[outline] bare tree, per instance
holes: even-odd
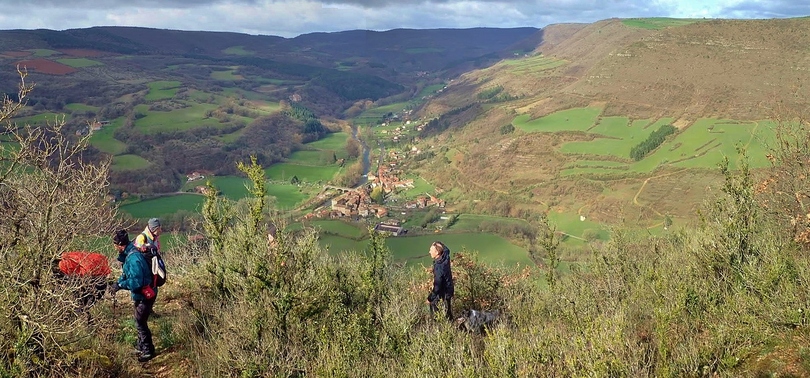
[[[77,306],[76,294],[86,282],[61,279],[55,264],[62,252],[75,249],[84,250],[87,243],[96,238],[109,235],[114,226],[115,212],[106,199],[109,162],[96,165],[83,160],[82,153],[87,143],[87,137],[73,140],[63,132],[64,118],[50,121],[44,126],[16,125],[11,118],[24,107],[33,86],[27,83],[25,70],[18,69],[21,79],[17,99],[4,98],[0,110],[0,121],[4,126],[0,131],[0,211],[3,215],[0,219],[0,309],[0,375],[25,376],[65,375],[71,367],[66,362],[72,353],[88,347],[93,336],[92,326]]]

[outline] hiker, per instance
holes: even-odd
[[[155,350],[150,329],[147,322],[151,313],[157,296],[157,287],[153,287],[153,276],[150,264],[145,256],[130,242],[126,230],[120,230],[113,236],[113,243],[120,256],[124,254],[123,272],[118,281],[112,285],[111,290],[112,296],[120,289],[130,290],[134,306],[134,317],[138,334],[137,348],[139,353],[138,358],[139,363],[151,360],[155,354]]]
[[[446,245],[439,241],[435,241],[431,245],[429,253],[433,260],[433,269],[434,281],[432,290],[427,298],[427,303],[430,305],[431,313],[434,314],[438,311],[438,302],[444,298],[445,310],[445,316],[448,320],[452,320],[452,316],[451,299],[454,294],[454,289],[453,280],[450,263],[450,250]]]
[[[154,248],[155,251],[160,252],[160,246],[159,237],[162,233],[162,229],[160,221],[158,218],[152,218],[148,220],[147,225],[143,232],[136,237],[133,243],[135,247],[141,252],[145,252],[149,249]]]

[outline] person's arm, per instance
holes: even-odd
[[[441,263],[437,265],[434,265],[434,281],[432,290],[428,297],[428,301],[433,302],[437,297],[439,293],[442,288],[445,274],[444,267]]]
[[[143,281],[142,272],[139,266],[139,262],[135,256],[129,256],[127,262],[123,266],[123,273],[118,282],[118,286],[123,289],[133,291],[141,288]]]

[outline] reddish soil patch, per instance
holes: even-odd
[[[69,66],[45,59],[36,59],[32,60],[26,60],[15,63],[22,68],[24,67],[37,72],[56,75],[64,75],[78,71],[77,70]]]
[[[105,53],[100,51],[95,50],[83,49],[63,49],[58,51],[68,55],[78,57],[96,57],[105,55]]]
[[[28,56],[32,54],[32,52],[26,51],[5,51],[1,53],[0,54],[11,57],[23,57]]]

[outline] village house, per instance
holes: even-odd
[[[206,177],[198,172],[194,172],[188,175],[187,176],[187,181],[189,182],[203,179]]]
[[[388,224],[379,223],[375,226],[374,230],[380,232],[388,233],[393,236],[398,236],[406,233],[408,231],[399,226],[387,225]]]

